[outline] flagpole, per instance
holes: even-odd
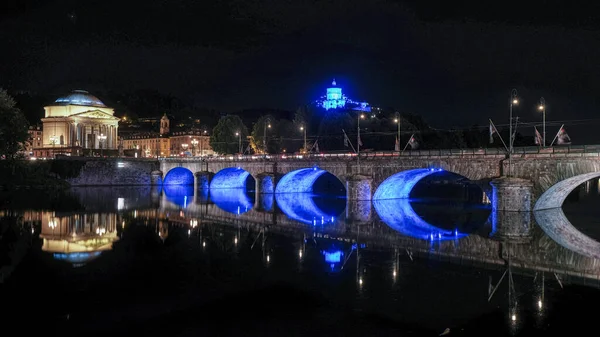
[[[503,139],[497,129],[495,125],[492,121],[493,120],[489,119],[490,124],[491,124],[496,132],[507,152],[510,154],[510,152]],[[510,156],[509,157],[510,159]]]
[[[564,124],[562,124],[553,140],[551,144],[550,143],[550,147],[552,147],[557,138],[564,126]]]
[[[410,142],[413,138],[414,136],[414,132],[409,139],[409,140],[403,149],[402,152],[404,152],[410,143]]]
[[[361,144],[360,135],[360,120],[363,115],[360,111],[357,116],[357,151],[356,149],[357,156],[357,160],[358,172],[360,175],[360,142]]]

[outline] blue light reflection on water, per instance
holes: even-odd
[[[410,204],[410,199],[395,199],[391,200],[377,200],[373,201],[374,207],[378,215],[385,224],[402,234],[411,237],[426,240],[453,240],[467,236],[467,234],[461,233],[456,230],[445,230],[432,225],[423,220],[414,210]]]
[[[167,200],[185,209],[193,199],[194,195],[194,185],[164,185],[163,190],[165,194]]]
[[[261,202],[261,206],[263,210],[267,211],[271,211],[273,209],[274,199],[275,201],[275,196],[273,193],[270,193],[262,195]]]
[[[63,260],[75,264],[79,264],[87,262],[99,256],[103,252],[99,251],[93,252],[84,252],[62,253],[54,253],[53,258],[57,260]]]
[[[287,217],[305,224],[316,226],[317,225],[322,225],[334,222],[336,217],[343,211],[343,209],[338,212],[332,209],[328,210],[324,210],[315,204],[315,198],[319,197],[311,193],[284,193],[282,194],[276,194],[275,198],[278,206]]]
[[[244,188],[238,188],[236,189],[215,189],[210,191],[210,199],[216,206],[225,211],[234,214],[241,214],[247,212],[253,208],[253,200],[249,195]]]

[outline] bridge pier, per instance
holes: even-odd
[[[373,178],[368,176],[362,175],[352,175],[346,179],[346,184],[347,200],[371,201],[373,195],[372,186]]]
[[[158,170],[156,170],[151,172],[151,185],[153,186],[162,185],[163,177],[163,172]]]
[[[257,210],[262,211],[273,212],[274,210],[275,188],[278,182],[279,178],[278,174],[272,173],[260,173],[255,178],[255,206]]]
[[[371,201],[357,200],[348,200],[346,210],[346,221],[355,224],[366,223],[371,221],[372,217],[372,205]]]
[[[210,183],[214,174],[214,173],[206,171],[195,172],[195,190],[208,190],[210,186]]]
[[[503,240],[508,239],[513,240],[529,240],[531,236],[532,225],[531,222],[531,209],[533,189],[533,184],[530,180],[511,177],[501,177],[490,182],[492,189],[492,237]]]

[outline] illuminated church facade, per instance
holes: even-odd
[[[337,83],[334,78],[330,87],[326,89],[326,94],[316,101],[317,106],[328,111],[329,110],[344,110],[344,109],[361,111],[368,112],[372,111],[368,102],[363,102],[355,101],[343,94],[341,87],[337,86]]]
[[[96,97],[84,90],[75,90],[68,94],[59,98],[53,103],[44,107],[46,117],[42,119],[43,127],[42,148],[35,149],[36,157],[52,157],[57,154],[78,155],[85,149],[116,149],[118,145],[118,123],[120,119],[114,116],[114,109],[108,107]]]

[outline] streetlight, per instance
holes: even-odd
[[[270,119],[268,118],[266,118],[264,122],[263,133],[263,146],[265,154],[268,152],[267,149],[266,134],[267,128],[271,128]]]
[[[195,156],[195,149],[198,144],[198,140],[197,139],[193,139],[191,140],[192,148],[192,156]]]
[[[513,144],[514,140],[513,133],[513,106],[518,104],[517,94],[517,90],[512,88],[509,100],[510,111],[509,124],[509,176],[512,176],[512,162]]]
[[[98,137],[100,145],[101,153],[101,157],[103,157],[103,144],[107,137],[107,136],[101,133]]]
[[[184,155],[189,145],[186,143],[182,144],[181,145],[183,149]]]
[[[546,141],[546,109],[545,111],[546,105],[544,97],[542,97],[541,96],[540,101],[538,108],[541,112],[542,110],[543,120],[543,142],[542,140],[543,145],[541,146],[545,147]]]
[[[395,117],[394,122],[397,123],[397,136],[398,150],[396,151],[400,151],[401,142],[400,137],[401,139],[401,123],[400,114],[399,112],[395,112]]]
[[[301,125],[300,130],[303,131],[304,137],[304,151],[306,154],[307,150],[307,138],[306,129],[303,125],[302,127]]]
[[[365,115],[361,113],[359,113],[357,117],[357,164],[360,174],[360,146],[361,142],[360,135],[360,119],[364,119],[365,117]]]
[[[239,152],[241,155],[242,151],[241,135],[241,132],[236,132],[235,135],[238,136],[239,144]]]

